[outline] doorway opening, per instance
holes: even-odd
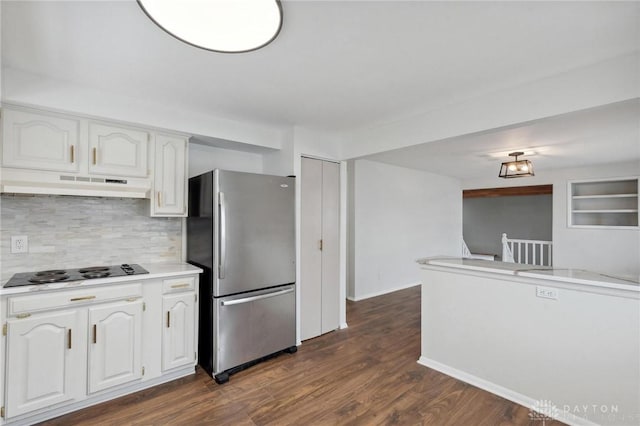
[[[504,254],[503,234],[516,241],[524,241],[547,242],[548,248],[528,248],[535,247],[533,243],[523,243],[523,249],[517,246],[520,251],[526,250],[526,255],[521,254],[518,260],[518,253],[515,253],[516,263],[546,264],[539,262],[541,258],[548,258],[548,264],[551,265],[552,218],[553,214],[552,201],[553,185],[537,185],[513,187],[476,189],[463,190],[463,239],[471,253],[476,253],[486,255],[497,260],[510,261],[508,254]],[[534,262],[532,253],[536,250],[540,250]]]

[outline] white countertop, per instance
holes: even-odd
[[[77,281],[63,282],[4,288],[0,288],[0,296],[30,293],[44,291],[67,289],[84,288],[91,286],[139,281],[144,280],[158,279],[202,273],[202,269],[187,263],[179,262],[165,263],[149,263],[140,265],[149,272],[148,274],[132,275]]]
[[[446,257],[433,257],[416,260],[418,264],[436,266],[495,273],[499,274],[540,279],[558,282],[586,285],[604,288],[608,288],[640,292],[640,283],[638,279],[623,277],[617,277],[612,275],[578,269],[566,268],[559,268],[511,263],[473,259]]]

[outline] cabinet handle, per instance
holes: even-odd
[[[68,349],[71,349],[72,347],[72,331],[70,328],[68,331]]]
[[[96,165],[97,163],[97,148],[94,147],[92,153],[93,151],[93,165]]]
[[[70,162],[73,163],[75,162],[75,150],[74,145],[71,145],[70,148]]]
[[[161,207],[161,196],[162,192],[160,191],[158,191],[157,194],[157,199],[158,207]]]
[[[323,241],[321,238],[319,241],[319,250],[322,251],[323,249]]]
[[[95,323],[93,326],[93,343],[96,344],[97,342],[97,326]]]
[[[171,288],[185,288],[190,286],[190,284],[188,283],[185,283],[181,284],[177,284],[171,285]]]
[[[170,328],[170,311],[167,311],[167,328]]]
[[[91,300],[96,298],[96,296],[95,296],[91,295],[93,296],[88,296],[72,298],[70,300],[71,302],[78,301]]]

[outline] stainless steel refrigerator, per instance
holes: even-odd
[[[285,350],[291,353],[296,352],[295,319],[295,178],[226,171],[217,169],[189,179],[189,213],[187,221],[187,260],[205,270],[200,279],[199,328],[199,363],[219,384],[228,381],[229,375]]]

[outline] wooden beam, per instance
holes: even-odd
[[[553,194],[553,185],[533,185],[531,186],[505,187],[501,188],[489,188],[479,189],[463,190],[463,198],[497,197],[510,196],[542,195]]]

